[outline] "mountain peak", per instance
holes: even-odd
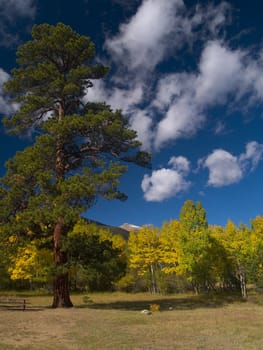
[[[125,230],[130,232],[131,231],[135,231],[135,232],[140,230],[141,228],[142,227],[133,224],[125,223],[120,226],[119,227]]]

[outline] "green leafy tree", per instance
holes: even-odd
[[[189,199],[184,204],[180,212],[180,219],[179,217],[180,224],[179,237],[178,260],[178,274],[186,274],[188,280],[192,283],[194,290],[198,293],[201,287],[206,288],[210,285],[211,254],[211,241],[210,234],[206,217],[206,213],[200,202],[195,203]]]
[[[76,289],[87,289],[91,291],[99,291],[112,290],[114,283],[124,275],[126,267],[126,258],[124,258],[126,243],[123,237],[111,234],[109,231],[94,224],[88,224],[84,220],[80,220],[74,227],[72,231],[68,235],[65,243],[64,244],[69,255],[68,261],[70,268],[70,273]]]
[[[129,123],[119,110],[113,111],[103,103],[91,103],[83,104],[83,98],[92,86],[92,80],[102,78],[107,72],[109,68],[93,63],[95,54],[94,45],[89,38],[78,34],[70,27],[58,22],[56,26],[45,24],[35,25],[32,30],[32,40],[20,46],[17,52],[18,68],[13,69],[11,78],[5,85],[5,91],[18,103],[18,110],[11,116],[3,120],[9,132],[16,134],[31,134],[35,142],[23,151],[16,154],[7,164],[7,173],[1,180],[0,203],[0,220],[7,234],[27,235],[29,229],[32,233],[30,239],[43,235],[53,237],[54,262],[56,266],[56,274],[54,280],[54,289],[53,307],[71,307],[67,266],[67,252],[61,249],[63,240],[72,229],[81,214],[91,207],[99,196],[108,199],[126,199],[125,195],[118,190],[120,176],[128,169],[122,162],[132,162],[142,166],[149,166],[150,158],[148,153],[140,151],[140,143],[135,132],[129,128]]]
[[[232,262],[227,250],[225,248],[225,244],[222,242],[224,241],[225,229],[223,226],[213,225],[215,226],[210,226],[212,242],[212,247],[211,251],[212,255],[212,260],[211,269],[214,282],[214,287],[219,288],[223,290],[231,290],[235,289],[236,285],[236,279],[233,270]]]

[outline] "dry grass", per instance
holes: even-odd
[[[181,295],[166,297],[162,296],[154,297],[148,294],[134,294],[134,295],[115,293],[111,294],[95,294],[90,296],[94,303],[86,305],[82,302],[82,296],[73,296],[73,300],[76,306],[72,309],[51,309],[47,307],[51,302],[51,298],[45,297],[31,297],[32,309],[25,311],[16,311],[0,310],[0,350],[6,350],[20,349],[27,350],[87,350],[91,349],[126,350],[198,350],[256,350],[261,350],[263,346],[263,311],[262,300],[257,295],[247,302],[243,302],[232,299],[211,298],[207,299]],[[142,309],[149,308],[151,303],[160,305],[160,312],[155,312],[151,315],[140,314]]]

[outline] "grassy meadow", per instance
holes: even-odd
[[[87,350],[91,349],[128,350],[222,350],[261,350],[263,346],[263,296],[254,294],[245,302],[233,297],[201,297],[190,295],[154,296],[149,294],[97,293],[83,299],[83,295],[73,295],[72,299],[75,305],[73,309],[51,309],[49,306],[52,300],[51,296],[29,296],[30,306],[26,311],[0,309],[0,350],[6,350],[20,349],[27,350]],[[160,305],[160,310],[148,315],[140,313],[144,309],[149,309],[152,304]]]

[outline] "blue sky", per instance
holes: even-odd
[[[33,24],[45,22],[51,24],[62,22],[70,25],[80,34],[89,36],[95,42],[97,50],[97,60],[111,67],[111,71],[105,79],[95,84],[85,97],[86,101],[105,101],[114,108],[121,108],[138,134],[144,149],[152,152],[153,170],[147,170],[131,165],[127,174],[122,177],[120,189],[127,193],[129,199],[125,202],[99,200],[86,214],[89,218],[117,226],[127,222],[137,225],[150,224],[161,226],[163,222],[178,218],[180,210],[185,200],[201,201],[210,224],[226,225],[227,219],[248,224],[250,219],[263,214],[263,115],[262,111],[263,95],[263,47],[262,6],[260,1],[226,1],[138,0],[80,0],[76,1],[48,0],[0,0],[0,114],[5,115],[12,113],[14,107],[2,90],[2,84],[9,79],[10,71],[15,65],[15,53],[18,45],[30,39],[30,31]],[[4,173],[3,165],[6,160],[28,144],[30,140],[8,137],[1,126],[0,174]]]

